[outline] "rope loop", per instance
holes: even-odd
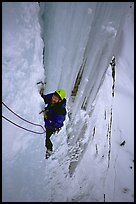
[[[29,121],[23,118],[17,114],[12,110],[3,102],[1,103],[10,111],[15,115],[21,119],[22,120],[26,122],[35,126],[38,126],[42,128],[44,132],[38,132],[30,130],[19,125],[10,120],[4,116],[2,115],[3,118],[14,125],[27,131],[37,134],[44,134],[46,132],[42,125],[37,124]]]

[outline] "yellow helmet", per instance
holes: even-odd
[[[66,94],[65,90],[61,89],[57,89],[55,92],[59,95],[62,100],[65,98]]]

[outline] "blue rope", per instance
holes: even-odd
[[[33,123],[23,118],[10,109],[4,102],[1,103],[10,111],[15,115],[26,122],[36,126],[39,126],[45,131],[41,133],[40,132],[36,132],[23,127],[15,123],[4,116],[2,115],[3,118],[14,125],[27,131],[38,134],[44,134],[46,132],[44,128],[42,128],[44,127],[38,124]]]

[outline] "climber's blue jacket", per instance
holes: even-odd
[[[46,108],[45,109],[45,113],[47,114],[43,114],[47,116],[45,118],[44,116],[45,126],[46,128],[50,129],[61,128],[63,125],[64,119],[65,121],[66,113],[66,100],[65,98],[60,102],[53,104],[51,103],[51,99],[53,95],[53,93],[49,93],[51,94],[44,95],[42,94],[41,96],[44,100],[45,104],[47,104]]]

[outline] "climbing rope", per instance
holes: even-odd
[[[46,132],[44,128],[42,128],[44,127],[40,125],[29,121],[23,118],[17,114],[12,110],[3,102],[1,103],[10,111],[15,115],[21,119],[21,120],[25,120],[24,121],[33,125],[41,127],[44,131],[45,132],[39,132],[33,131],[29,129],[23,127],[15,123],[4,116],[2,115],[3,118],[14,125],[27,131],[38,134],[44,134]]]

